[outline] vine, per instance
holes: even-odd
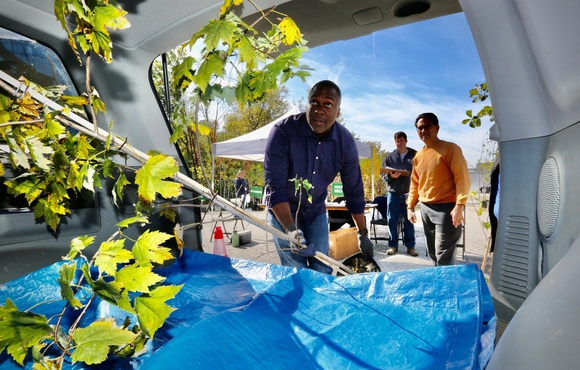
[[[155,211],[153,204],[158,195],[167,200],[178,197],[182,187],[193,182],[180,176],[177,163],[172,157],[156,152],[145,154],[130,146],[126,140],[98,127],[97,115],[107,109],[91,82],[91,55],[96,54],[108,63],[113,61],[110,31],[130,27],[125,11],[114,1],[54,0],[55,15],[67,34],[67,38],[80,63],[86,66],[86,94],[78,97],[63,96],[62,89],[44,89],[21,77],[22,89],[13,89],[2,82],[1,87],[7,93],[0,92],[0,135],[9,147],[8,158],[12,167],[20,176],[5,182],[11,196],[25,196],[36,218],[43,221],[56,232],[61,220],[70,213],[70,194],[101,187],[101,178],[115,179],[115,197],[120,198],[130,182],[124,172],[130,169],[114,161],[116,157],[137,159],[142,165],[135,173],[135,183],[138,187],[137,215],[118,224],[119,230],[100,246],[91,258],[82,252],[95,241],[93,237],[81,236],[74,238],[60,268],[58,281],[64,306],[58,316],[49,318],[33,312],[35,306],[21,311],[9,298],[0,309],[0,350],[5,351],[21,366],[30,351],[36,368],[59,369],[66,361],[99,364],[112,355],[120,357],[137,356],[145,351],[145,345],[175,309],[166,303],[178,294],[181,286],[163,285],[164,278],[154,272],[153,267],[174,258],[169,248],[162,245],[174,237],[181,249],[182,241],[175,235],[147,230],[135,240],[129,240],[122,230],[134,224],[147,224],[152,213],[157,212],[174,221],[175,213],[170,203]],[[306,49],[299,30],[290,18],[284,16],[279,23],[270,22],[273,28],[263,37],[259,37],[253,27],[245,24],[232,12],[232,7],[242,4],[242,0],[225,0],[218,17],[194,35],[190,44],[202,39],[206,46],[201,64],[195,69],[193,59],[185,60],[176,76],[183,90],[193,83],[201,102],[209,102],[215,94],[224,94],[232,88],[238,101],[244,103],[263,98],[266,92],[293,77],[305,78],[307,67],[299,65],[298,60]],[[107,317],[80,327],[90,306],[98,300],[117,306],[128,314],[122,324]],[[243,71],[236,66],[238,84],[234,87],[222,86],[226,62],[234,59],[236,65],[245,64]],[[82,125],[71,113],[88,108],[92,125]],[[40,92],[59,103],[62,108],[52,109],[36,95]],[[75,316],[69,326],[65,327],[63,317]],[[292,46],[286,52],[279,52],[282,44]],[[261,19],[266,19],[271,10],[262,13]],[[171,140],[176,141],[180,134],[178,129]],[[5,173],[0,161],[0,177]],[[76,25],[71,31],[68,24]]]

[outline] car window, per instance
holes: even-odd
[[[65,91],[65,95],[78,95],[73,85],[72,81],[62,63],[54,51],[30,39],[0,27],[0,70],[17,79],[23,76],[29,80],[41,86],[45,87],[57,85],[64,85],[68,87]]]

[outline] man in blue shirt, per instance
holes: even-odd
[[[398,229],[399,218],[403,216],[404,222],[404,238],[403,242],[407,249],[407,253],[415,258],[418,254],[415,249],[415,235],[414,226],[407,217],[406,204],[410,183],[410,176],[412,169],[412,161],[417,152],[414,149],[407,147],[408,137],[404,132],[400,131],[394,134],[396,149],[387,155],[380,170],[381,176],[387,183],[388,196],[387,205],[387,216],[390,233],[388,256],[397,253],[399,240]],[[390,169],[403,170],[401,171],[394,171]]]
[[[248,188],[247,183],[245,179],[245,171],[243,170],[239,170],[236,176],[235,183],[236,200],[240,199],[240,203],[239,205],[243,208],[245,208],[247,193],[248,195]]]
[[[301,251],[311,244],[321,253],[328,254],[329,242],[328,220],[326,210],[327,188],[340,172],[346,206],[354,220],[360,235],[360,249],[366,259],[373,258],[374,246],[368,237],[364,212],[365,205],[364,192],[357,147],[354,139],[349,131],[336,121],[340,113],[341,93],[339,87],[332,81],[324,80],[315,84],[310,90],[306,112],[288,118],[273,127],[267,142],[264,165],[265,179],[269,210],[268,222],[276,228],[299,240],[303,249],[291,247],[288,241],[274,238],[282,264],[297,267],[307,267],[323,272],[329,272],[328,267],[312,257],[306,256]],[[300,180],[306,180],[313,186],[308,190],[296,191],[295,183]]]

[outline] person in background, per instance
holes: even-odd
[[[248,188],[247,183],[245,179],[246,174],[244,170],[239,170],[236,175],[235,183],[236,199],[239,203],[239,207],[245,208],[247,193],[248,195]]]
[[[456,245],[462,234],[461,226],[464,221],[464,209],[470,188],[470,179],[467,164],[460,147],[457,144],[439,139],[438,134],[440,128],[437,116],[432,113],[422,113],[416,118],[415,123],[419,138],[424,142],[425,146],[416,153],[413,163],[407,208],[408,219],[415,224],[417,220],[414,210],[416,205],[420,201],[420,208],[429,256],[437,265],[452,265],[455,261],[454,253]]]
[[[340,114],[341,92],[338,86],[332,81],[324,80],[316,83],[309,91],[306,112],[287,118],[273,127],[267,140],[264,165],[266,190],[268,194],[268,221],[272,226],[298,241],[300,247],[293,247],[287,240],[273,237],[282,264],[297,267],[308,268],[327,273],[331,272],[328,267],[312,256],[316,251],[328,255],[329,243],[329,229],[326,205],[328,187],[340,172],[345,200],[345,205],[353,218],[359,233],[360,248],[364,258],[371,259],[374,254],[374,246],[368,237],[364,214],[365,204],[364,191],[356,143],[351,133],[342,125],[336,122]],[[313,187],[301,191],[296,188],[297,182],[306,181]]]
[[[385,157],[381,171],[381,177],[386,181],[388,194],[387,205],[387,218],[390,232],[389,247],[387,251],[387,255],[392,255],[398,252],[398,226],[399,218],[403,216],[404,222],[403,244],[406,246],[408,254],[414,257],[419,256],[415,249],[415,231],[413,223],[410,222],[406,211],[406,202],[410,184],[410,175],[412,168],[412,161],[418,151],[407,147],[408,138],[405,132],[399,131],[394,134],[396,149]],[[401,171],[394,171],[390,169],[403,170]]]

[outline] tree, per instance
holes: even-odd
[[[179,195],[182,185],[197,184],[180,175],[175,159],[161,153],[143,153],[115,135],[97,127],[97,113],[106,111],[106,106],[92,86],[90,78],[91,57],[96,54],[110,64],[113,60],[110,30],[129,27],[125,12],[117,3],[106,0],[55,0],[54,7],[56,16],[68,36],[68,40],[79,61],[86,66],[86,96],[68,97],[58,93],[58,98],[68,107],[55,112],[39,103],[29,92],[14,98],[12,89],[6,94],[0,92],[0,135],[8,143],[11,166],[22,175],[5,183],[13,196],[24,195],[34,210],[34,215],[55,230],[64,216],[70,212],[69,191],[94,190],[102,177],[116,178],[115,195],[121,196],[128,181],[123,168],[113,160],[120,155],[133,157],[144,165],[136,171],[135,183],[138,187],[138,215],[119,223],[119,232],[103,243],[92,257],[83,255],[83,250],[94,241],[85,235],[75,238],[60,272],[61,295],[65,301],[61,314],[50,318],[30,312],[33,308],[20,310],[9,298],[0,310],[1,351],[5,350],[21,365],[31,350],[37,367],[61,368],[65,360],[95,364],[105,361],[109,355],[130,356],[140,351],[174,309],[165,303],[176,295],[181,286],[163,286],[163,278],[152,271],[153,267],[175,257],[162,244],[170,238],[180,239],[175,235],[147,230],[131,242],[123,234],[123,229],[135,223],[147,224],[150,213],[158,212],[168,218],[175,215],[169,202],[160,208],[153,207],[158,198],[169,200]],[[198,69],[192,70],[191,60],[178,67],[182,76],[177,87],[184,88],[195,82],[196,102],[207,103],[217,94],[230,90],[242,104],[264,98],[267,92],[293,76],[305,77],[307,72],[298,67],[298,59],[306,49],[298,29],[292,20],[284,16],[279,23],[270,22],[273,26],[267,37],[255,39],[256,32],[234,15],[231,6],[241,4],[241,0],[225,0],[218,19],[212,21],[192,38],[192,42],[202,38],[206,44],[203,60]],[[120,308],[136,318],[138,324],[127,322],[120,327],[112,321],[100,320],[79,328],[85,311],[97,298]],[[240,71],[238,83],[232,88],[223,87],[218,80],[222,78],[225,63],[233,58],[245,65],[245,72]],[[87,105],[93,125],[89,128],[67,117],[68,109]],[[72,324],[66,329],[61,319],[66,311],[73,312]],[[47,90],[23,79],[24,84],[46,94]],[[60,353],[53,358],[45,349],[53,347]],[[193,123],[197,125],[199,104],[195,104]],[[82,297],[75,294],[79,290],[90,292]],[[279,51],[282,44],[290,47],[286,52]],[[221,44],[229,46],[227,53],[219,48]],[[189,121],[175,127],[189,128]],[[134,244],[130,250],[124,246],[126,242]],[[0,161],[0,174],[4,171]]]
[[[231,110],[226,116],[224,122],[223,129],[217,133],[218,141],[223,141],[246,134],[266,125],[281,116],[289,110],[290,104],[287,102],[288,90],[285,86],[281,86],[278,90],[268,92],[263,100],[256,102],[251,105],[239,105],[233,106]],[[225,158],[216,158],[216,182],[221,183],[220,190],[223,194],[233,194],[233,180],[237,171],[243,168],[246,172],[246,178],[249,185],[264,187],[263,167],[263,163],[237,160]]]
[[[481,119],[485,117],[489,117],[490,122],[494,122],[495,118],[494,117],[493,110],[492,106],[485,105],[475,116],[472,110],[467,110],[466,114],[469,118],[462,121],[462,124],[469,124],[470,127],[474,128],[481,127]],[[472,103],[483,102],[489,98],[489,92],[488,87],[486,82],[480,84],[476,84],[475,88],[470,90],[469,92],[472,99]]]

